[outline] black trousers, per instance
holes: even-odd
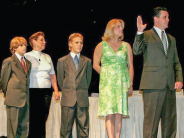
[[[50,88],[30,88],[29,90],[30,96],[30,121],[29,138],[45,138],[46,131],[45,128],[45,124],[48,116],[50,105],[52,94],[52,89]]]

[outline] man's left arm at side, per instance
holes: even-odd
[[[175,51],[174,56],[174,68],[176,81],[175,84],[175,89],[181,89],[183,86],[183,76],[182,69],[179,59],[177,50],[176,45],[176,41],[174,38],[174,46],[175,50],[174,53]]]

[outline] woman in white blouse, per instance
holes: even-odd
[[[32,138],[45,138],[45,125],[49,111],[50,103],[52,95],[52,91],[51,86],[53,86],[55,99],[57,100],[60,98],[59,95],[56,77],[51,57],[47,54],[41,52],[45,49],[46,42],[45,41],[45,36],[43,32],[35,32],[29,39],[30,46],[31,46],[33,50],[32,51],[25,54],[25,57],[32,63],[32,67],[30,77],[30,85],[29,89],[30,97],[30,128],[29,137]]]

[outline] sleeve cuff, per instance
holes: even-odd
[[[137,35],[139,35],[143,34],[143,32],[137,32]]]

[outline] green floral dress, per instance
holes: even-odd
[[[103,49],[102,55],[101,58],[101,70],[100,75],[99,94],[99,98],[98,115],[101,116],[106,116],[109,114],[113,114],[118,113],[123,115],[124,116],[129,116],[128,105],[128,90],[131,84],[130,79],[130,77],[128,69],[128,54],[127,43],[123,41],[120,47],[117,51],[118,52],[114,52],[110,45],[105,41],[102,41]]]

